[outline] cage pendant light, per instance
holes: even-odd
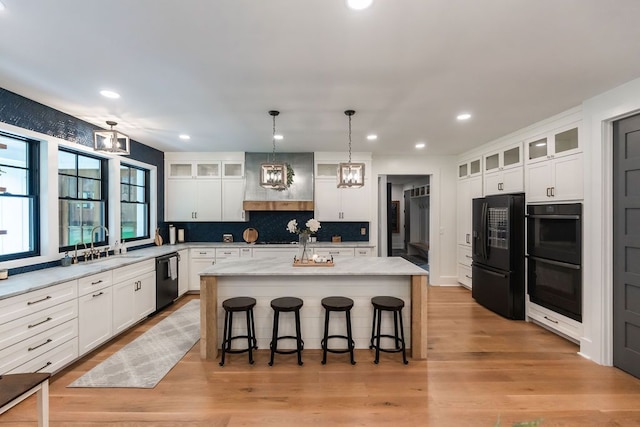
[[[112,128],[118,123],[114,121],[108,121],[106,122],[111,128],[110,130],[94,130],[94,151],[104,152],[112,154],[125,155],[130,155],[130,140],[128,136]]]
[[[365,163],[353,163],[351,160],[351,144],[352,140],[351,135],[351,117],[355,114],[355,110],[347,110],[343,113],[348,116],[349,122],[349,130],[348,134],[349,142],[349,158],[347,163],[340,163],[338,170],[338,179],[337,188],[356,188],[364,186]]]
[[[287,183],[288,179],[287,174],[287,167],[285,163],[277,163],[276,160],[275,150],[276,132],[275,118],[279,115],[279,111],[271,110],[268,114],[272,116],[273,124],[273,132],[272,139],[273,145],[272,162],[263,163],[261,164],[260,177],[260,185],[265,188],[279,190],[287,189]]]

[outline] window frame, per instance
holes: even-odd
[[[107,228],[109,223],[109,159],[98,156],[92,155],[88,153],[71,149],[63,146],[58,146],[58,152],[63,152],[75,155],[75,167],[76,171],[75,175],[64,174],[60,174],[59,163],[56,167],[58,180],[58,209],[61,200],[77,201],[81,203],[88,201],[95,202],[104,202],[104,223],[101,225]],[[76,186],[76,198],[68,197],[61,197],[59,190],[59,182],[60,176],[64,176],[73,177],[77,180],[82,177],[78,174],[78,160],[80,156],[86,157],[100,161],[100,187],[101,199],[79,199],[77,197],[81,187]],[[98,241],[94,241],[94,247],[104,246],[108,245],[109,237],[105,232],[103,240]],[[75,249],[75,243],[74,245],[58,246],[59,253],[70,251]],[[62,220],[58,217],[58,229],[60,230]],[[61,235],[58,235],[58,245],[60,244]]]
[[[27,168],[25,168],[28,177],[27,182],[27,195],[17,195],[0,193],[0,197],[11,197],[29,199],[31,200],[30,213],[30,245],[33,249],[28,251],[18,252],[5,255],[0,255],[0,262],[8,261],[25,258],[35,257],[41,255],[40,196],[40,142],[34,139],[21,136],[6,132],[0,130],[0,136],[25,142],[27,149]],[[0,164],[0,170],[2,166],[16,168],[13,166]]]
[[[124,241],[125,239],[122,235],[122,203],[138,205],[146,205],[146,225],[147,233],[146,235],[132,238],[126,238],[126,242],[131,242],[149,239],[151,238],[151,182],[151,170],[143,167],[134,165],[126,162],[121,161],[118,170],[118,191],[120,202],[120,230],[119,237],[120,241]],[[122,185],[126,185],[130,188],[144,188],[144,203],[127,201],[122,200]],[[144,186],[127,183],[122,183],[122,168],[127,168],[131,171],[132,169],[144,172]]]

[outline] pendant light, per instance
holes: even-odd
[[[260,177],[260,185],[265,188],[278,190],[282,190],[286,189],[288,184],[287,167],[285,163],[277,163],[276,160],[275,150],[276,132],[275,118],[279,115],[279,111],[272,110],[267,113],[272,116],[273,124],[273,133],[272,137],[273,147],[272,160],[273,161],[261,164]]]
[[[94,130],[94,151],[104,152],[112,154],[126,155],[130,155],[130,138],[127,136],[112,128],[118,124],[114,121],[107,121],[106,124],[110,126],[111,130]]]
[[[364,186],[365,163],[352,163],[351,158],[351,117],[355,114],[355,110],[347,110],[343,113],[348,116],[349,122],[349,131],[348,135],[349,141],[349,158],[347,163],[340,163],[338,170],[338,181],[337,188],[356,188]]]

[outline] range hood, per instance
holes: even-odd
[[[246,181],[243,207],[245,211],[314,211],[313,196],[314,182],[313,178],[314,164],[314,153],[276,153],[276,160],[287,164],[294,172],[293,181],[287,189],[281,191],[272,189],[267,189],[260,186],[260,168],[262,163],[269,162],[273,159],[273,153],[245,153],[245,171]]]

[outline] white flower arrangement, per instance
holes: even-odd
[[[321,227],[321,223],[313,218],[308,220],[305,224],[307,228],[303,229],[299,229],[298,226],[297,220],[293,219],[289,221],[287,225],[287,229],[290,233],[299,234],[307,234],[316,233]]]

